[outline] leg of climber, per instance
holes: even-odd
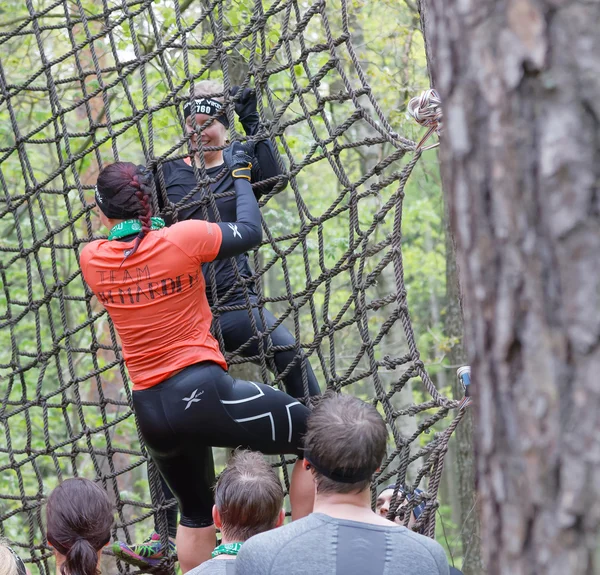
[[[285,391],[294,398],[305,398],[304,378],[303,371],[306,376],[309,397],[319,395],[321,391],[316,377],[310,363],[302,351],[298,354],[294,337],[282,323],[266,337],[263,338],[263,349],[266,350],[270,339],[273,347],[285,349],[274,352],[274,359],[276,367],[278,373],[283,373],[291,362],[292,366],[284,379]],[[253,329],[248,310],[237,310],[223,313],[216,319],[219,323],[226,351],[231,353],[243,347],[239,353],[244,357],[256,357],[260,355],[259,341]],[[252,311],[256,326],[260,332],[264,332],[276,324],[277,320],[274,315],[264,308],[262,312],[266,325],[265,330],[259,309],[253,306]],[[252,360],[258,364],[258,359]]]
[[[320,395],[320,390],[316,377],[308,360],[304,355],[298,358],[294,336],[281,324],[269,336],[274,347],[288,348],[274,353],[274,358],[278,374],[283,372],[291,362],[295,362],[285,378],[284,383],[287,393],[302,400],[305,396],[302,370],[306,371],[309,396]],[[155,529],[142,543],[129,545],[124,542],[115,542],[112,547],[114,554],[122,560],[141,568],[157,566],[163,556],[161,538],[155,523]],[[247,309],[223,313],[219,318],[220,327],[222,332],[226,351],[232,352],[244,345],[252,338],[254,333]],[[292,516],[294,520],[309,514],[312,510],[312,498],[314,489],[311,474],[306,472],[300,464],[295,464],[292,476],[292,486],[290,492],[290,500],[292,507]],[[177,531],[177,507],[171,507],[168,512],[169,536],[173,545],[170,553],[175,553],[174,541]],[[241,354],[246,357],[257,357],[260,352],[258,340],[254,341],[242,350]],[[262,315],[269,329],[278,321],[274,315],[264,308]],[[258,331],[264,331],[261,315],[257,308],[252,309]],[[165,500],[171,500],[174,496],[161,475],[161,481]],[[266,336],[264,342],[265,349],[269,342]]]
[[[268,385],[235,379],[218,365],[211,362],[203,362],[187,368],[158,385],[133,393],[134,410],[147,448],[159,470],[178,500],[181,512],[180,525],[177,534],[177,546],[180,565],[184,573],[208,559],[216,541],[212,517],[214,472],[211,447],[244,447],[267,454],[291,454],[302,455],[302,438],[305,432],[309,410],[296,399]],[[293,502],[305,514],[312,509],[314,488],[309,491],[307,477],[293,474],[299,485],[292,484]]]
[[[146,569],[156,567],[162,558],[165,556],[157,521],[157,516],[155,515],[154,529],[142,543],[133,544],[129,545],[122,541],[117,541],[112,544],[112,550],[115,556],[125,562],[133,565],[142,569]],[[177,523],[178,507],[176,503],[166,511],[167,517],[169,542],[171,555],[177,555],[175,540],[177,533]],[[161,475],[160,477],[161,487],[166,501],[174,499],[174,495]]]

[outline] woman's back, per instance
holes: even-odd
[[[149,232],[135,252],[130,254],[135,241],[98,240],[85,247],[81,254],[80,263],[85,280],[107,310],[121,338],[124,356],[135,390],[153,386],[184,367],[202,361],[214,361],[226,369],[226,364],[216,341],[210,333],[212,318],[206,297],[204,279],[200,269],[203,262],[213,260],[217,255],[221,241],[221,232],[218,226],[202,221],[192,220]]]

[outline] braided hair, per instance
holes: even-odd
[[[151,229],[152,206],[151,201],[150,175],[144,166],[138,165],[128,162],[116,162],[106,166],[100,173],[97,180],[97,200],[98,206],[103,212],[107,218],[118,219],[127,219],[136,218],[140,220],[142,228],[137,237],[134,246],[126,255],[123,261],[136,252],[141,241]]]

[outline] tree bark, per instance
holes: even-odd
[[[482,557],[480,526],[480,507],[477,503],[475,455],[474,450],[474,431],[473,410],[469,409],[454,434],[453,448],[448,455],[452,455],[455,463],[457,499],[452,502],[453,509],[458,506],[460,519],[459,524],[462,547],[462,570],[465,575],[480,575],[486,572]],[[446,193],[444,221],[446,241],[446,298],[447,306],[444,321],[444,330],[447,337],[455,341],[447,357],[451,367],[467,364],[467,358],[464,346],[464,334],[461,295],[456,257],[455,241],[450,224],[448,199],[450,183],[442,178],[442,186]],[[436,72],[434,68],[431,44],[428,40],[431,21],[430,0],[421,0],[419,7],[421,27],[423,34],[431,86],[436,87]],[[464,395],[464,391],[455,376],[452,387],[454,399],[461,399]]]
[[[457,495],[460,518],[459,523],[463,557],[462,570],[465,575],[481,575],[486,572],[482,558],[478,497],[476,489],[476,472],[474,448],[474,439],[473,410],[469,409],[454,433],[455,445]],[[467,364],[463,342],[464,338],[460,290],[454,243],[448,221],[448,211],[446,210],[445,218],[446,228],[446,292],[447,306],[445,318],[445,333],[447,337],[456,340],[447,357],[453,371],[455,366]],[[452,387],[454,399],[461,399],[465,392],[455,376]]]
[[[473,371],[477,425],[478,483],[482,505],[482,536],[489,574],[544,575],[599,573],[600,499],[600,318],[600,62],[600,3],[523,0],[432,1],[426,35],[432,57],[432,68],[443,103],[445,131],[441,148],[442,168],[461,277],[467,349]]]

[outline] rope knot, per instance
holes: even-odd
[[[414,120],[422,126],[429,128],[417,146],[418,150],[422,145],[435,131],[439,136],[442,130],[443,116],[440,97],[435,89],[430,89],[423,92],[420,96],[412,98],[408,103],[407,110]]]

